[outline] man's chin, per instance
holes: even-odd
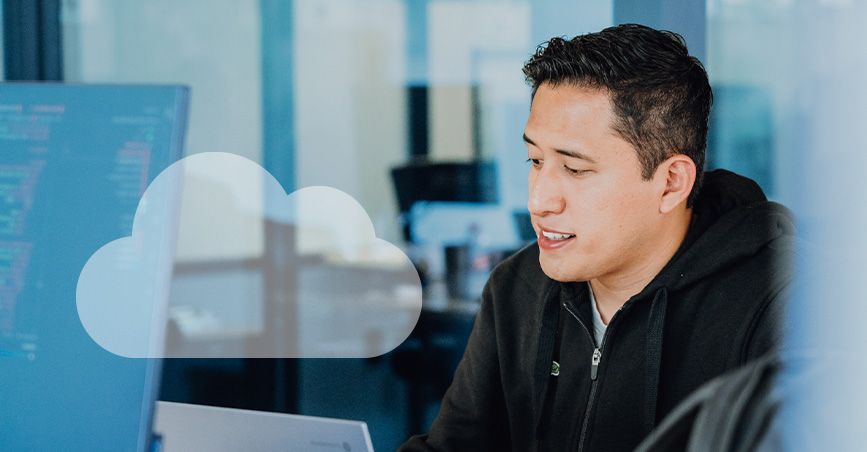
[[[554,261],[540,256],[540,265],[544,274],[551,279],[560,282],[565,282],[586,281],[588,279],[584,273],[574,268],[570,268],[566,263]]]

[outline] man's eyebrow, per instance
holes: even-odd
[[[578,159],[584,160],[594,164],[597,162],[592,158],[583,153],[577,151],[558,149],[553,150],[559,154]],[[523,140],[527,143],[534,146],[539,146],[523,133]]]

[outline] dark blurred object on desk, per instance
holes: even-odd
[[[480,250],[470,245],[454,245],[445,247],[445,280],[449,302],[473,302],[477,304],[490,273],[497,264],[515,251],[511,249],[507,250]]]

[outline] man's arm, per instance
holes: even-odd
[[[509,450],[509,431],[500,373],[494,317],[494,299],[490,279],[483,292],[480,310],[476,317],[465,353],[456,371],[451,385],[444,396],[439,413],[428,434],[415,436],[400,447],[401,452],[424,451],[478,450]]]
[[[785,321],[786,291],[768,300],[761,311],[757,314],[743,347],[741,362],[745,363],[772,352],[778,352],[782,346],[783,321]]]

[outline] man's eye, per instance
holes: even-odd
[[[590,172],[590,170],[578,169],[574,169],[564,165],[564,168],[569,174],[577,176],[580,175]]]
[[[528,163],[532,163],[532,166],[536,168],[537,168],[541,167],[542,161],[541,159],[537,159],[529,158],[526,160]]]

